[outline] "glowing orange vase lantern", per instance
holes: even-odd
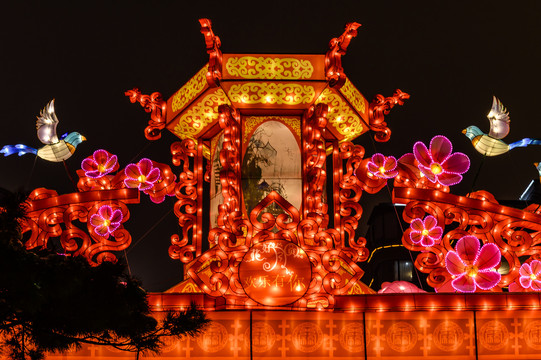
[[[272,306],[278,306],[293,303],[302,297],[307,290],[311,280],[311,267],[307,254],[298,246],[288,241],[282,240],[271,240],[254,245],[245,255],[240,265],[239,272],[239,277],[244,289],[249,297],[260,304]]]

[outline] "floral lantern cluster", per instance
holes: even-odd
[[[428,147],[422,142],[414,143],[413,153],[405,154],[397,160],[393,157],[377,153],[357,169],[357,178],[377,190],[386,185],[388,179],[394,179],[393,202],[406,204],[403,217],[411,225],[403,234],[402,243],[408,250],[419,252],[414,263],[417,270],[428,274],[427,283],[439,292],[457,292],[496,291],[540,291],[541,266],[536,257],[541,255],[533,244],[541,230],[538,206],[534,204],[523,210],[509,208],[498,204],[492,195],[485,191],[479,191],[463,196],[451,195],[449,187],[460,182],[464,173],[468,171],[470,162],[465,153],[453,153],[452,143],[443,135],[433,137]],[[450,230],[446,232],[446,227],[454,223]],[[526,262],[520,262],[527,256]]]
[[[46,247],[51,238],[59,238],[65,254],[85,256],[91,264],[96,265],[104,261],[117,261],[116,252],[126,249],[131,243],[131,237],[128,231],[123,227],[123,223],[129,219],[128,203],[139,203],[139,193],[142,192],[148,195],[151,201],[161,204],[167,196],[175,196],[176,178],[169,166],[146,159],[141,159],[138,163],[129,164],[119,172],[118,157],[101,148],[82,161],[81,169],[77,171],[79,178],[77,185],[78,192],[59,196],[55,191],[41,188],[33,191],[28,199],[28,218],[23,225],[23,232],[30,232],[29,238],[26,242],[26,248]],[[76,221],[87,224],[85,232]],[[63,221],[64,227],[59,226]]]

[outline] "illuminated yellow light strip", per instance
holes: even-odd
[[[398,244],[394,245],[388,245],[380,247],[377,248],[373,250],[368,260],[367,259],[367,263],[369,263],[371,259],[375,252],[381,249],[391,248],[396,247],[405,247],[401,244]]]
[[[251,83],[238,84],[232,85],[228,92],[229,99],[234,102],[246,104],[282,104],[289,105],[308,104],[312,103],[315,97],[315,90],[313,86],[288,83],[250,82]]]

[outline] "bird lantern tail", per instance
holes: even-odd
[[[37,154],[37,149],[27,146],[23,144],[19,144],[15,145],[7,145],[3,147],[0,151],[0,153],[4,153],[4,156],[8,156],[17,153],[19,157],[20,156],[27,154]]]
[[[541,139],[537,139],[525,138],[524,139],[517,141],[508,145],[510,150],[517,147],[526,147],[530,145],[541,145]]]

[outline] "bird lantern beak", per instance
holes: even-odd
[[[82,141],[86,141],[87,140],[86,137],[81,135],[81,139]]]
[[[463,129],[462,132],[464,134],[466,134],[467,133],[467,129]]]

